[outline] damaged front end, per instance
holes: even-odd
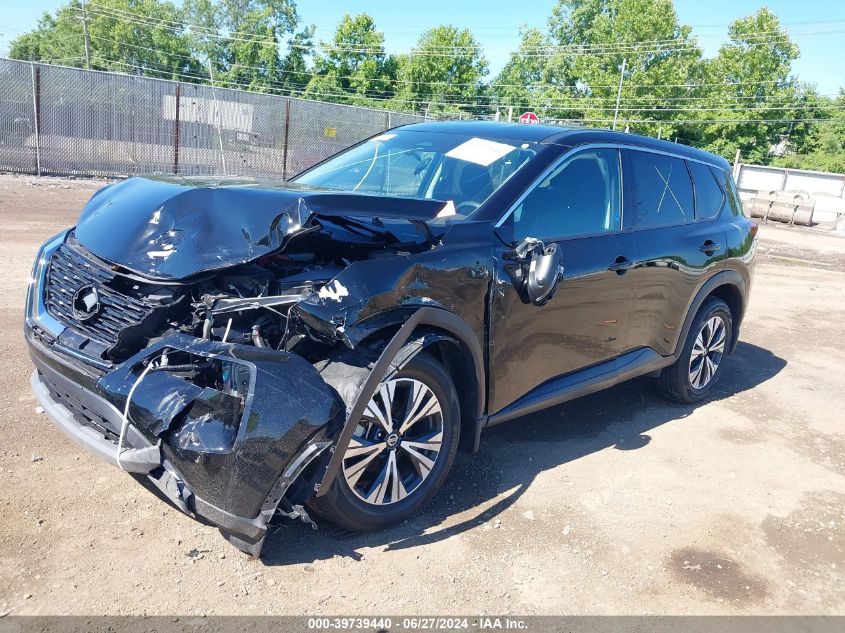
[[[132,179],[102,190],[92,199],[75,228],[46,242],[35,263],[27,301],[25,334],[35,366],[31,385],[42,407],[70,439],[121,469],[150,479],[180,510],[215,523],[240,550],[259,556],[269,520],[278,512],[308,520],[303,505],[336,468],[332,454],[347,433],[349,415],[388,368],[384,357],[387,339],[370,346],[357,346],[379,323],[378,315],[398,302],[386,292],[400,287],[405,307],[430,308],[455,291],[446,287],[443,298],[431,298],[430,282],[407,262],[415,255],[434,252],[441,238],[426,221],[434,217],[442,204],[306,191],[225,186],[221,188]],[[479,298],[487,285],[483,272],[456,259]],[[354,277],[360,283],[351,290],[341,274],[356,265],[369,272]],[[383,269],[381,284],[367,276]]]
[[[31,342],[32,356],[37,368],[32,379],[33,389],[41,405],[71,438],[88,450],[128,472],[146,475],[173,503],[186,513],[200,516],[220,527],[238,548],[258,556],[268,522],[277,508],[263,507],[277,479],[282,477],[292,484],[321,453],[312,447],[325,448],[344,422],[345,410],[334,392],[306,360],[286,352],[175,335],[150,346],[95,380],[88,389],[75,382],[68,368],[56,368],[56,358],[38,342]],[[281,508],[289,512],[294,502]],[[295,460],[302,452],[307,459]]]

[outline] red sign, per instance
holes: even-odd
[[[539,118],[534,112],[526,112],[519,116],[519,123],[535,124],[539,124]]]

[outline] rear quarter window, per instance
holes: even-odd
[[[701,163],[689,161],[688,166],[694,183],[695,191],[696,215],[697,219],[708,219],[716,217],[723,206],[725,197],[722,189],[716,177],[708,166]]]
[[[734,180],[730,171],[713,168],[714,175],[722,182],[728,205],[733,216],[740,217],[745,215]]]
[[[681,159],[656,153],[634,150],[623,150],[623,183],[625,199],[623,217],[624,228],[654,227],[680,224],[694,220],[694,200],[692,184],[685,161]]]

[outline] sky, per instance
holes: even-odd
[[[299,0],[298,9],[303,23],[317,25],[317,39],[329,39],[344,13],[368,12],[385,35],[387,51],[393,52],[405,51],[412,47],[425,29],[442,23],[470,29],[483,46],[485,54],[490,63],[490,77],[494,76],[508,60],[508,54],[518,46],[520,24],[544,29],[555,0],[534,0],[522,3],[511,0],[429,0],[417,3],[398,0]],[[681,23],[691,25],[706,56],[713,56],[726,37],[728,25],[733,19],[751,14],[764,4],[777,14],[802,53],[793,64],[793,73],[802,80],[814,83],[821,94],[833,94],[845,85],[845,0],[769,0],[764,3],[759,0],[674,0]],[[32,29],[44,11],[52,12],[64,2],[60,0],[0,0],[0,55],[7,54],[9,41],[22,31]]]

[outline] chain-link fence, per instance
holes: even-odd
[[[346,147],[390,127],[425,120],[416,115],[177,82],[4,59],[0,58],[0,170],[29,173],[115,176],[160,173],[267,176],[287,178]]]

